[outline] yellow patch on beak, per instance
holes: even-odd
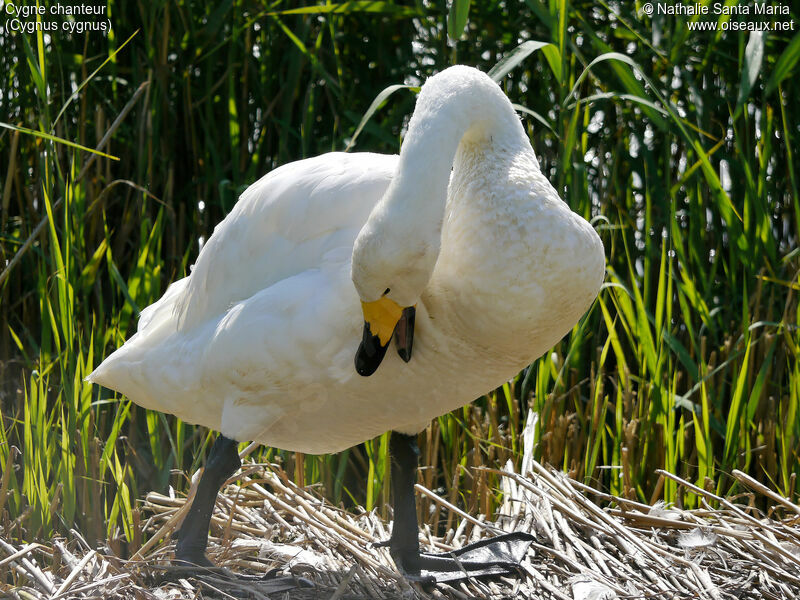
[[[402,315],[403,310],[397,303],[385,296],[378,300],[371,302],[362,302],[362,309],[365,321],[369,324],[370,332],[379,337],[381,345],[384,346],[389,343],[395,328]]]

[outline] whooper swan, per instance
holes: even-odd
[[[281,166],[250,186],[204,246],[190,275],[172,284],[161,299],[142,311],[137,333],[105,360],[87,379],[122,393],[136,403],[219,431],[189,513],[179,533],[175,558],[192,564],[210,565],[205,555],[210,517],[220,485],[240,466],[236,441],[254,440],[273,447],[308,453],[334,453],[391,430],[394,521],[389,547],[396,564],[408,578],[444,581],[470,574],[509,573],[529,545],[529,534],[511,534],[472,546],[454,557],[420,554],[414,492],[418,455],[415,436],[431,421],[506,382],[565,335],[593,302],[604,277],[604,248],[592,226],[569,209],[542,173],[518,116],[498,85],[476,69],[456,65],[427,80],[421,90],[399,156],[333,153]],[[394,337],[397,352],[386,350]]]

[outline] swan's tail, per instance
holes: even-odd
[[[85,381],[100,385],[121,393],[140,406],[170,412],[157,399],[162,395],[163,381],[175,378],[170,375],[170,365],[181,358],[175,354],[177,339],[177,319],[176,308],[188,281],[188,276],[170,285],[162,298],[142,311],[138,324],[137,331],[125,344],[110,355],[86,377]]]
[[[147,378],[143,372],[146,367],[146,361],[142,360],[143,349],[137,347],[137,337],[135,334],[129,341],[109,356],[86,377],[85,381],[102,386],[120,393],[127,397],[135,403],[146,408],[164,410],[154,399],[155,391],[148,381],[156,378],[154,377]]]

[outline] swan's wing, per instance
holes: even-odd
[[[387,188],[395,170],[397,157],[366,153],[351,154],[331,153],[288,164],[273,171],[248,188],[232,211],[217,227],[201,251],[188,282],[176,299],[174,307],[179,329],[184,330],[226,311],[230,306],[284,279],[318,266],[324,254],[350,240],[353,227],[360,229],[375,204]]]
[[[350,280],[349,268],[352,243],[327,252],[318,268],[308,270],[283,280],[234,305],[217,324],[200,360],[202,366],[201,387],[204,393],[224,400],[220,430],[236,439],[273,440],[276,433],[269,431],[279,423],[280,435],[291,437],[293,427],[318,413],[329,402],[335,402],[338,388],[358,376],[353,366],[353,358],[361,336],[362,319],[357,295]]]
[[[193,400],[180,398],[182,392],[191,389],[202,376],[199,359],[232,307],[277,285],[276,289],[262,297],[273,299],[274,308],[261,307],[276,318],[291,322],[292,306],[303,302],[303,297],[286,292],[281,297],[282,282],[326,271],[326,263],[348,264],[353,242],[375,204],[382,196],[394,173],[397,157],[365,153],[354,154],[332,153],[286,165],[268,174],[245,191],[231,213],[218,225],[201,252],[191,275],[172,284],[161,299],[142,311],[137,331],[122,347],[105,359],[87,379],[123,393],[142,406],[174,413],[185,418]],[[191,420],[215,427],[213,412],[219,417],[220,405],[207,406],[209,421],[196,416]],[[314,286],[297,288],[308,295],[323,293],[321,280]],[[355,295],[349,275],[338,284]],[[290,343],[292,333],[286,333],[284,346]]]
[[[280,442],[281,447],[295,448],[299,425],[325,408],[335,414],[327,420],[337,426],[337,419],[350,419],[358,426],[358,417],[334,408],[343,385],[358,377],[353,367],[353,357],[361,336],[362,319],[357,295],[348,274],[353,240],[327,252],[315,267],[283,279],[259,291],[191,329],[179,332],[170,322],[153,320],[102,363],[88,379],[119,391],[141,406],[175,415],[187,422],[203,424],[235,439]],[[306,448],[332,448],[347,447],[340,426],[322,429],[318,439],[306,442]],[[353,239],[359,230],[352,227]]]

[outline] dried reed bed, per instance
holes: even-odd
[[[509,463],[500,471],[505,502],[493,520],[466,514],[420,484],[417,492],[432,499],[444,514],[454,512],[459,526],[440,539],[424,526],[419,535],[428,551],[445,551],[502,531],[525,530],[537,535],[518,576],[440,586],[430,592],[409,583],[396,571],[387,549],[374,544],[389,537],[390,527],[375,511],[354,513],[332,506],[313,491],[296,486],[277,465],[249,464],[220,493],[213,519],[209,556],[224,568],[199,574],[169,565],[173,547],[170,536],[177,529],[188,506],[185,498],[149,493],[144,503],[145,520],[139,527],[151,537],[128,562],[89,546],[76,531],[70,541],[21,545],[0,540],[0,596],[20,599],[161,598],[324,598],[330,600],[420,598],[533,598],[545,600],[610,600],[615,598],[792,599],[800,598],[800,508],[740,472],[732,475],[752,491],[731,502],[666,472],[660,473],[702,498],[702,509],[686,510],[658,505],[653,507],[601,493],[533,461],[528,448],[519,474]],[[765,516],[754,508],[757,495],[774,507]],[[261,578],[278,570],[278,576]]]

